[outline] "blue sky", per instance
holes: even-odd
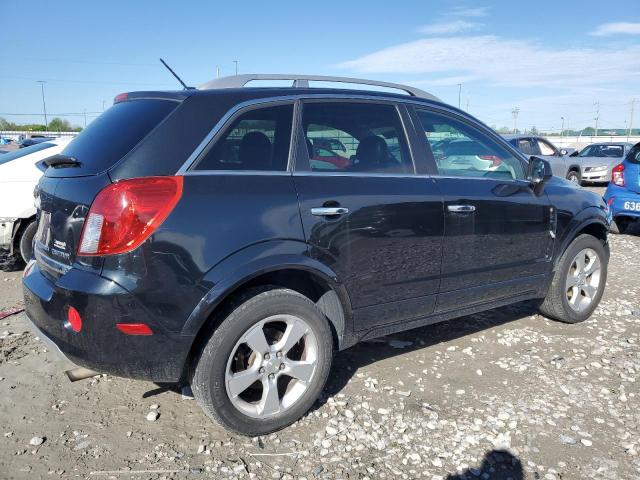
[[[157,60],[162,56],[189,83],[195,85],[215,77],[218,65],[223,76],[234,73],[234,60],[238,60],[240,73],[309,73],[357,76],[413,84],[431,92],[450,104],[458,104],[458,83],[462,83],[461,106],[490,125],[513,126],[512,109],[519,106],[518,128],[559,129],[564,116],[566,129],[594,125],[596,102],[600,102],[600,126],[623,128],[628,120],[631,98],[637,98],[634,124],[640,127],[640,11],[637,0],[618,0],[614,2],[554,1],[519,2],[403,1],[340,2],[336,1],[221,2],[115,1],[104,2],[62,1],[53,6],[48,2],[32,0],[27,8],[19,2],[5,2],[0,37],[4,59],[0,73],[0,116],[16,121],[42,121],[41,115],[11,116],[6,113],[38,114],[43,110],[38,80],[46,80],[47,111],[51,114],[89,112],[88,121],[121,91],[177,88],[177,84]],[[83,126],[84,116],[68,116],[72,123]]]

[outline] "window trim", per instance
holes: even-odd
[[[381,102],[391,103],[406,110],[411,122],[404,127],[409,129],[410,142],[412,139],[416,143],[410,146],[416,149],[417,155],[412,158],[417,171],[416,176],[432,176],[428,171],[436,166],[433,160],[428,161],[430,151],[422,140],[423,135],[418,135],[415,128],[414,107],[428,109],[457,117],[483,131],[521,160],[524,165],[528,165],[528,157],[495,132],[478,120],[472,117],[466,117],[455,109],[443,103],[436,103],[430,100],[399,97],[387,95],[371,95],[355,92],[353,93],[301,93],[249,99],[238,103],[229,109],[217,122],[176,172],[176,175],[194,174],[192,170],[195,161],[204,149],[227,123],[228,119],[242,109],[247,107],[287,102],[299,102],[312,99],[337,101],[338,100],[347,100]],[[194,173],[218,174],[229,175],[241,172],[237,170],[201,170]],[[254,174],[265,174],[269,171],[255,171]],[[275,172],[279,174],[290,174],[290,172]],[[290,155],[295,154],[290,150]],[[294,164],[290,164],[291,170]]]
[[[297,133],[300,138],[298,142],[298,152],[301,158],[296,160],[296,164],[292,171],[295,175],[316,176],[331,176],[396,177],[404,178],[408,177],[412,178],[418,176],[412,139],[410,137],[411,129],[407,128],[407,118],[402,113],[407,107],[400,102],[382,97],[381,99],[360,96],[350,97],[328,96],[320,98],[314,96],[310,97],[299,98],[300,106],[298,113],[298,126]],[[396,173],[374,172],[365,172],[315,171],[311,170],[309,154],[306,145],[306,138],[302,126],[303,103],[348,103],[386,105],[392,106],[396,112],[401,128],[400,134],[404,134],[404,138],[413,172]],[[304,144],[304,150],[300,147]]]
[[[429,162],[429,177],[471,180],[484,180],[515,183],[521,184],[527,178],[519,179],[500,179],[485,177],[442,175],[438,172],[437,164],[435,160],[431,146],[423,132],[418,129],[422,129],[417,110],[426,110],[446,117],[450,117],[475,129],[487,135],[489,138],[509,152],[515,159],[519,161],[526,176],[528,167],[528,159],[526,159],[524,154],[495,132],[482,124],[478,122],[473,122],[461,115],[451,110],[440,108],[434,108],[430,105],[417,105],[415,104],[411,106],[410,111],[417,136],[427,152],[427,158]]]
[[[252,174],[263,173],[270,174],[274,173],[281,174],[290,174],[290,169],[292,161],[292,149],[296,115],[296,101],[291,99],[270,99],[269,101],[263,102],[243,102],[226,112],[205,138],[198,146],[179,170],[176,175],[202,173],[213,172],[227,174],[245,172]],[[289,153],[285,170],[258,170],[206,169],[198,170],[197,167],[216,144],[227,132],[228,130],[239,117],[250,111],[290,104],[293,106],[292,119],[292,132],[290,136]]]

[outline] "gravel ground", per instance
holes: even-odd
[[[306,417],[281,433],[254,439],[232,435],[209,421],[191,398],[173,387],[104,376],[70,384],[62,372],[64,365],[29,332],[21,312],[0,320],[0,478],[191,478],[464,479],[634,479],[640,477],[640,418],[636,378],[640,369],[640,287],[638,283],[640,236],[610,236],[612,255],[605,297],[591,320],[575,326],[548,321],[526,305],[516,305],[361,344],[337,355],[325,396]],[[0,273],[0,311],[21,306],[20,272]]]

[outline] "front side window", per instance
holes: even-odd
[[[282,105],[252,109],[238,116],[226,130],[206,152],[195,168],[197,170],[246,170],[269,171],[286,171],[287,167],[291,137],[293,110],[293,104]]]
[[[439,175],[445,176],[508,179],[524,179],[524,170],[521,162],[506,149],[480,130],[466,123],[449,116],[427,110],[415,110],[432,151]]]
[[[368,103],[338,102],[310,102],[303,105],[302,122],[309,154],[310,167],[312,171],[319,171],[377,173],[413,173],[414,169],[408,149],[401,122],[396,108],[392,105]]]

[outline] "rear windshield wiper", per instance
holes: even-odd
[[[76,167],[82,165],[76,158],[69,156],[61,154],[57,154],[46,159],[42,162],[48,167]]]

